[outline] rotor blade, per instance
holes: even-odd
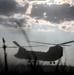
[[[70,42],[66,42],[58,44],[59,45],[68,44],[69,43],[73,43],[74,41],[68,41]]]
[[[28,46],[21,46],[15,41],[13,41],[14,44],[19,47],[36,47],[45,46],[47,45],[40,45]]]
[[[27,42],[39,43],[42,44],[53,45],[58,45],[56,44],[46,43],[42,42],[30,41]]]
[[[8,46],[5,48],[18,48],[15,46]]]
[[[13,41],[13,42],[16,46],[21,47],[16,41]]]
[[[19,48],[16,46],[6,46],[6,48]],[[46,46],[48,45],[36,45],[32,46],[32,47],[37,47]],[[20,46],[23,47],[31,47],[31,46]],[[2,47],[0,47],[0,48],[4,48]]]
[[[6,46],[6,48],[18,48],[15,46]],[[2,47],[0,47],[0,48],[4,48]]]
[[[70,45],[61,45],[64,46],[72,46]]]

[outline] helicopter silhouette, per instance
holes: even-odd
[[[71,41],[58,44],[53,44],[40,42],[32,41],[27,41],[30,42],[37,43],[51,45],[56,45],[51,47],[50,47],[48,51],[47,52],[33,51],[34,55],[35,54],[37,58],[37,60],[46,61],[55,61],[59,59],[63,56],[63,47],[61,46],[71,46],[69,45],[64,45],[66,44],[74,42],[74,41]],[[32,51],[29,51],[24,48],[21,46],[15,41],[13,41],[14,44],[19,47],[19,49],[17,53],[15,55],[16,58],[23,59],[28,59],[30,57],[33,61],[34,57],[31,53]]]

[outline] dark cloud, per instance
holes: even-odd
[[[69,4],[64,4],[60,5],[54,4],[50,5],[50,6],[46,4],[34,4],[32,9],[31,12],[30,16],[37,19],[43,19],[51,22],[60,23],[58,22],[63,21],[66,20],[64,21],[68,20],[66,21],[74,20],[74,6],[70,6]],[[45,15],[44,17],[44,13],[46,13]]]
[[[25,3],[27,4],[25,6],[21,6],[18,4],[19,3],[14,0],[0,0],[0,15],[3,15],[10,16],[16,13],[25,13],[27,9],[29,4]]]

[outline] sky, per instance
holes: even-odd
[[[27,41],[26,40],[25,36],[22,32],[22,28],[25,31],[29,39],[29,40],[34,41],[44,42],[49,43],[57,44],[74,40],[74,0],[0,0],[0,46],[2,46],[3,45],[2,40],[3,36],[4,37],[6,41],[6,45],[11,46],[16,46],[13,43],[13,41],[17,41],[20,45],[28,45]],[[74,67],[74,43],[70,43],[71,46],[65,46],[63,47],[64,51],[63,53],[62,62],[65,62],[65,58],[68,65],[73,65]],[[14,53],[15,55],[18,51],[18,48],[14,49],[7,49],[8,59],[8,61],[12,63],[16,63],[16,59],[18,64],[18,62],[20,62],[24,61],[23,59],[21,60],[17,58],[14,57]],[[50,45],[48,46],[37,47],[33,48],[33,50],[38,51],[47,52],[50,46],[51,47]],[[0,49],[0,55],[2,58],[3,61],[3,49]],[[34,45],[32,42],[31,45]],[[29,51],[29,48],[25,48],[28,49]],[[40,45],[38,44],[37,44],[35,45]],[[13,61],[10,60],[14,59],[13,60]],[[20,28],[19,26],[20,24]]]

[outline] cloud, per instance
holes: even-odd
[[[29,27],[33,24],[36,23],[41,24],[45,24],[53,26],[59,26],[57,27],[65,31],[73,31],[72,20],[73,22],[74,20],[74,15],[73,17],[74,13],[74,6],[70,4],[72,3],[71,2],[70,0],[53,0],[54,1],[50,0],[39,0],[41,1],[37,0],[32,1],[34,0],[0,0],[0,25],[4,26],[10,28],[8,27],[12,28],[16,28],[18,27],[17,23],[18,25],[17,21],[18,22],[20,23],[22,27]],[[66,25],[65,25],[67,21],[68,24]],[[69,24],[68,20],[69,21],[71,21]],[[45,31],[43,30],[42,30],[40,31]],[[49,29],[48,32],[50,31]],[[57,2],[55,1],[59,1]],[[70,3],[68,2],[70,1]],[[52,5],[51,3],[52,1]],[[68,25],[70,24],[70,26]],[[60,4],[59,2],[60,1]]]
[[[34,31],[41,32],[55,32],[55,30],[53,30],[47,29],[49,30],[45,29],[39,29]]]
[[[35,19],[34,19],[27,15],[15,14],[13,15],[15,16],[6,17],[8,16],[0,16],[0,28],[17,28],[18,30],[19,26],[18,27],[19,23],[23,29],[25,27],[26,28],[30,28],[33,22],[34,23],[35,23]]]
[[[58,26],[59,28],[60,29],[66,32],[74,32],[74,21],[67,21],[62,23]]]
[[[54,0],[54,3],[60,4],[69,3],[69,4],[72,3],[72,0]]]
[[[70,6],[69,4],[65,4],[59,5],[55,4],[48,6],[50,5],[44,4],[37,4],[33,5],[30,16],[37,19],[41,19],[55,23],[58,23],[62,21],[69,21],[74,20],[74,15],[73,17],[74,13],[74,6]]]
[[[16,21],[18,20],[22,23],[20,24],[26,23],[26,19],[25,14],[29,5],[27,2],[25,2],[22,4],[23,3],[20,4],[21,1],[22,3],[22,0],[20,1],[21,0],[16,1],[18,0],[0,0],[0,23],[1,27],[0,25],[1,29],[3,25],[3,27],[9,27],[7,28],[12,27],[12,28],[15,27],[13,28],[17,27]]]
[[[12,18],[8,17],[10,18],[7,17],[3,18],[4,17],[0,17],[0,28],[3,28],[1,27],[6,28],[18,28],[17,22],[18,20],[21,24],[21,27],[25,26],[24,23],[26,23],[26,19],[24,18],[20,18],[22,19],[18,18],[19,19],[15,18],[10,17]]]
[[[19,3],[14,0],[0,0],[0,15],[10,16],[16,13],[25,13],[28,7],[28,4],[26,2],[25,6],[21,6],[18,4]]]

